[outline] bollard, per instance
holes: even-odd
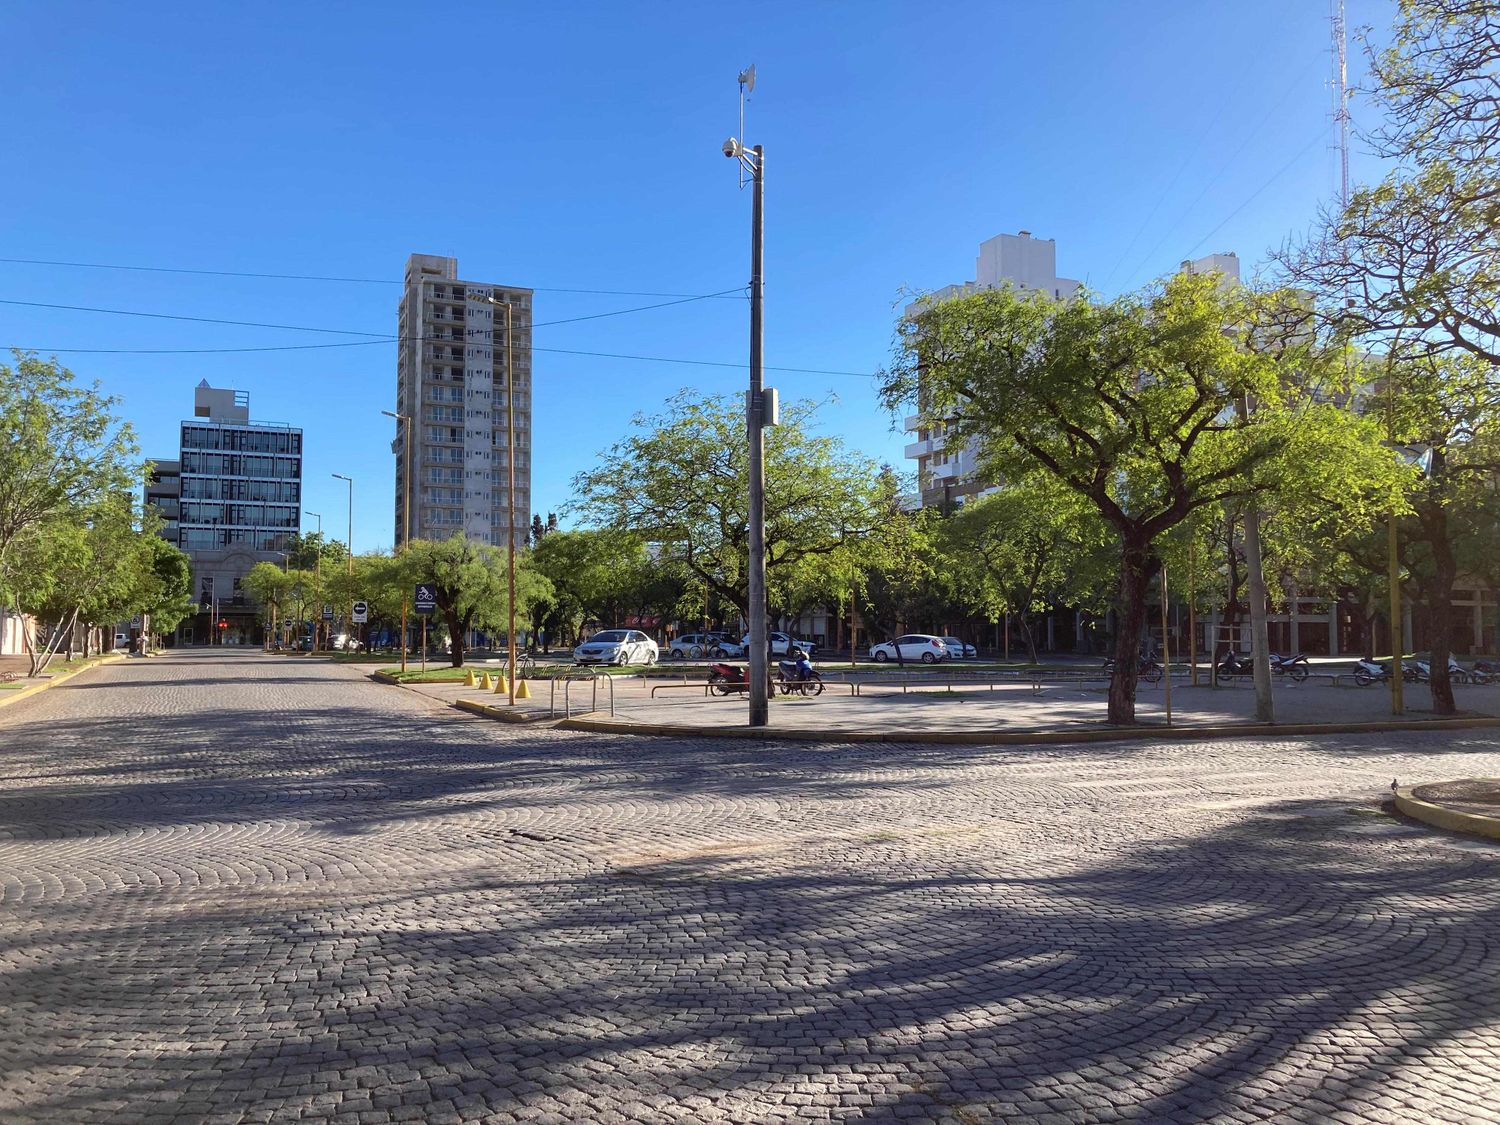
[[[524,679],[520,679],[517,683],[515,697],[517,699],[530,699],[531,695],[527,683]]]
[[[502,671],[496,677],[494,681],[493,694],[508,694],[509,689],[507,680],[505,675]]]
[[[465,684],[469,687],[475,687],[477,683],[474,671],[471,669],[466,669]]]

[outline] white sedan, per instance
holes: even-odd
[[[659,656],[658,647],[655,641],[637,630],[606,630],[596,634],[572,650],[575,663],[582,665],[595,663],[620,665],[633,664],[656,664]]]
[[[932,664],[949,658],[949,653],[941,638],[933,635],[917,634],[907,634],[893,641],[872,645],[869,651],[869,657],[879,664],[894,660]]]

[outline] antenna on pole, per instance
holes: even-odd
[[[1348,106],[1346,32],[1345,24],[1344,0],[1331,0],[1331,28],[1334,50],[1334,109],[1333,114],[1340,165],[1340,193],[1339,198],[1341,211],[1347,208],[1349,201],[1349,129],[1350,117]]]
[[[745,107],[748,95],[753,91],[755,84],[755,66],[753,63],[738,74],[739,96],[739,130],[737,134],[742,144],[745,139]],[[742,161],[739,171],[739,186],[742,190],[747,181]]]

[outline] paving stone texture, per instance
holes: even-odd
[[[793,745],[594,736],[512,727],[467,716],[321,661],[193,652],[102,668],[0,714],[0,1122],[399,1122],[1120,1121],[1467,1122],[1500,1120],[1500,846],[1392,821],[1376,810],[1390,783],[1500,774],[1500,753],[1490,732],[1043,748]]]

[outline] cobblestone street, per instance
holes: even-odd
[[[0,712],[0,1119],[6,1122],[473,1121],[1218,1121],[1500,1121],[1500,845],[1411,826],[1378,813],[1391,783],[1500,774],[1500,750],[1491,731],[1225,742],[1037,747],[787,745],[600,736],[533,730],[475,719],[323,661],[202,650],[109,665]]]

